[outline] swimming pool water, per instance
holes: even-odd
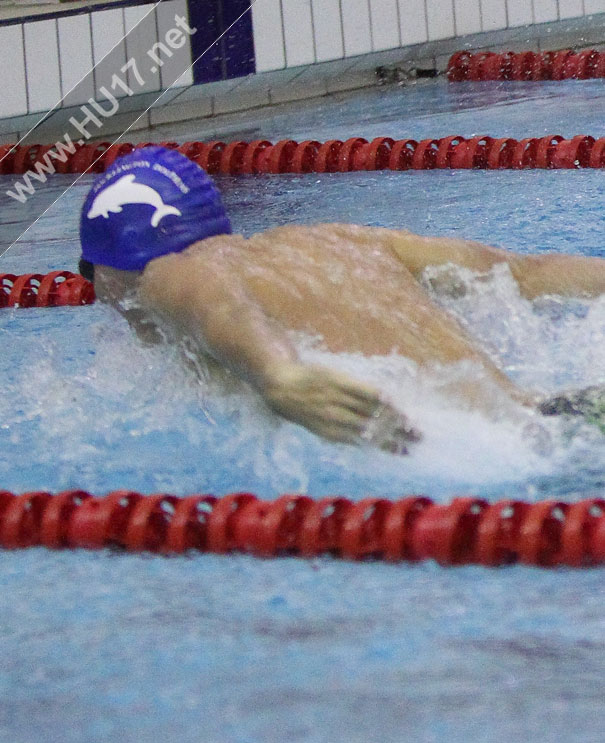
[[[433,565],[407,566],[206,556],[170,559],[105,553],[55,553],[39,550],[0,554],[5,589],[1,603],[0,741],[133,741],[496,741],[523,740],[596,742],[602,739],[605,656],[602,635],[605,606],[601,570],[547,572],[525,568],[444,570]],[[178,493],[251,490],[269,498],[286,491],[393,496],[419,490],[443,501],[467,490],[494,499],[502,495],[576,500],[600,490],[605,472],[602,436],[584,427],[571,438],[552,430],[554,445],[546,454],[532,451],[518,427],[491,423],[476,415],[441,408],[433,389],[423,389],[405,359],[364,359],[304,350],[312,358],[381,384],[408,413],[423,418],[427,440],[407,459],[323,443],[296,427],[273,420],[252,393],[243,388],[224,399],[208,384],[195,384],[168,349],[143,349],[116,313],[99,305],[83,308],[0,312],[5,394],[0,397],[0,486],[16,491],[81,487],[100,493],[119,487]],[[219,181],[236,230],[247,234],[285,222],[348,221],[472,238],[523,252],[558,251],[603,256],[602,171],[442,172],[224,178]],[[274,111],[269,115],[231,117],[229,130],[272,138],[474,135],[605,134],[599,106],[605,96],[601,82],[525,85],[472,84],[450,87],[441,81],[409,89],[389,88]],[[546,390],[603,382],[605,303],[547,300],[532,304],[520,298],[507,273],[496,271],[485,284],[469,280],[465,298],[442,301],[488,343],[491,352],[520,383]],[[1,260],[2,271],[25,272],[77,266],[77,214],[91,179],[87,176]],[[196,124],[183,124],[154,138],[196,139]],[[61,176],[50,187],[61,192]]]

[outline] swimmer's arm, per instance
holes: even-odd
[[[227,268],[208,263],[185,261],[179,256],[170,256],[155,261],[146,268],[141,281],[142,298],[150,308],[177,325],[183,333],[187,333],[218,361],[252,384],[275,412],[325,438],[343,443],[359,443],[370,438],[365,435],[370,422],[376,422],[376,415],[380,413],[381,430],[388,429],[375,444],[391,451],[406,453],[405,444],[420,439],[419,434],[409,426],[407,419],[382,400],[379,392],[344,375],[322,367],[302,363],[282,326],[265,314],[260,306],[248,296],[245,288]]]
[[[540,295],[553,294],[576,297],[595,297],[605,293],[605,262],[602,258],[550,253],[538,255],[517,256],[515,267],[511,266],[512,272],[519,284],[522,292],[527,298],[532,299]]]
[[[298,361],[296,351],[284,332],[262,312],[259,306],[251,300],[234,275],[225,268],[203,262],[199,259],[189,260],[177,255],[171,255],[152,262],[145,270],[141,280],[141,296],[146,305],[176,326],[182,332],[191,336],[203,350],[257,388],[265,387],[274,367]]]
[[[507,263],[524,296],[530,299],[546,294],[557,294],[571,296],[596,296],[605,293],[605,261],[601,258],[549,253],[537,255],[524,255],[476,242],[444,237],[424,237],[403,231],[393,233],[394,237],[390,245],[398,257],[417,278],[427,266],[452,263],[477,272],[487,272],[497,263]]]

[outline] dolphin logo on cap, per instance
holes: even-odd
[[[135,182],[135,174],[129,174],[122,177],[97,195],[87,215],[88,219],[93,219],[99,216],[109,219],[109,213],[118,213],[122,211],[122,207],[129,204],[147,204],[155,209],[151,219],[151,226],[156,227],[165,216],[172,215],[181,216],[182,212],[175,207],[165,204],[159,193],[152,187]]]

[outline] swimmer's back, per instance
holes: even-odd
[[[194,244],[181,253],[160,258],[152,262],[144,272],[143,285],[150,294],[156,291],[162,274],[171,268],[180,272],[203,293],[209,277],[213,275],[230,276],[232,291],[239,290],[261,306],[266,314],[289,329],[319,338],[328,349],[334,352],[359,352],[365,355],[386,355],[394,350],[420,363],[431,361],[450,361],[468,357],[469,349],[456,323],[435,306],[410,272],[396,256],[391,247],[396,231],[343,224],[321,224],[310,226],[290,225],[269,230],[246,239],[239,235],[219,235]]]

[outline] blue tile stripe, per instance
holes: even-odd
[[[255,55],[254,49],[251,4],[248,0],[223,0],[223,12],[225,27],[226,29],[243,14],[242,18],[237,22],[226,36],[224,45],[225,49],[226,70],[227,78],[238,77],[256,72]]]
[[[188,0],[189,24],[198,30],[191,38],[191,48],[192,60],[197,60],[193,67],[194,84],[211,82],[243,76],[256,72],[250,0]],[[216,41],[227,28],[237,20],[243,12],[243,16],[217,44]]]
[[[223,79],[223,71],[221,61],[221,45],[214,43],[220,35],[221,20],[219,16],[222,0],[205,0],[201,2],[197,0],[188,0],[189,18],[189,25],[198,30],[191,37],[191,49],[192,61],[194,61],[193,72],[194,83],[204,83]]]

